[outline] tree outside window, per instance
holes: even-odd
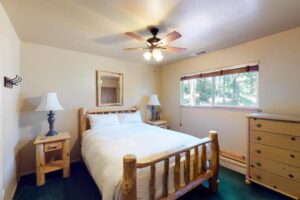
[[[258,70],[253,72],[249,72],[232,74],[226,75],[201,78],[190,79],[181,81],[180,88],[181,86],[181,105],[194,106],[211,106],[234,107],[239,107],[254,108],[258,107]]]

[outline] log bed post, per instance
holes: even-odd
[[[202,173],[202,174],[206,172],[207,168],[207,157],[206,144],[205,144],[203,145],[202,146],[201,161],[201,168],[200,173]]]
[[[82,134],[86,129],[87,131],[87,125],[86,120],[87,122],[87,115],[86,117],[87,111],[88,110],[84,108],[80,108],[79,111],[79,125],[78,123],[79,137],[81,138],[79,138],[81,142],[80,143],[81,146],[82,142]]]
[[[219,151],[218,136],[216,131],[211,131],[209,132],[209,136],[212,140],[211,145],[211,155],[210,164],[213,175],[209,180],[209,187],[211,191],[216,192],[218,189],[218,184],[219,180],[218,180],[219,162]]]
[[[123,159],[123,173],[122,190],[122,194],[123,200],[135,200],[137,199],[137,195],[136,182],[137,181],[136,176],[137,170],[136,159],[135,155],[129,154],[127,155],[125,155]]]

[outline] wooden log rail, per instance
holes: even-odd
[[[137,200],[137,169],[140,168],[150,167],[149,194],[149,199],[153,200],[156,199],[156,190],[155,185],[156,164],[163,161],[164,163],[164,168],[162,180],[163,194],[159,199],[176,199],[180,197],[196,187],[206,180],[209,180],[209,189],[214,192],[216,192],[218,188],[219,153],[218,137],[216,131],[209,131],[209,137],[205,138],[200,142],[193,144],[188,147],[183,146],[148,157],[137,160],[135,156],[131,154],[123,157],[123,170],[122,193],[123,200]],[[175,157],[174,178],[174,182],[175,192],[170,194],[168,190],[170,158]],[[208,169],[207,167],[207,157],[206,144],[210,144],[210,164]],[[183,167],[184,185],[181,185],[180,180],[181,167]],[[184,152],[185,157],[184,166],[181,166],[181,156]],[[191,153],[193,149],[193,164],[191,165]],[[191,179],[191,166],[193,167],[193,175]],[[199,148],[201,148],[201,155],[199,155]],[[199,159],[201,159],[201,166],[199,166]]]

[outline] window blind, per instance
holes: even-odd
[[[179,79],[182,81],[185,80],[201,78],[213,77],[217,76],[228,75],[242,73],[250,72],[259,71],[259,65],[250,65],[252,66],[248,66],[237,68],[231,69],[227,69],[216,71],[204,73],[197,74],[185,76],[183,76]]]

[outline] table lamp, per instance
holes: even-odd
[[[155,106],[159,106],[160,104],[158,98],[156,94],[151,95],[149,96],[149,100],[147,104],[148,105],[152,106],[151,107],[151,121],[155,121]]]
[[[54,130],[55,114],[53,111],[58,110],[63,110],[63,108],[58,101],[56,93],[48,92],[50,93],[47,93],[43,94],[41,102],[35,111],[51,111],[48,113],[48,117],[49,127],[50,129],[46,136],[52,136],[57,135],[57,131]]]

